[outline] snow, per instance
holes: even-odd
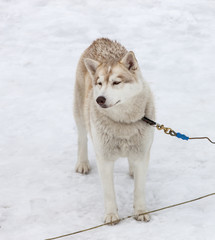
[[[157,113],[157,121],[190,136],[207,136],[215,140],[215,113],[214,108],[215,92],[214,69],[215,55],[215,6],[212,0],[183,0],[179,1],[143,0],[119,0],[115,1],[93,0],[30,0],[0,0],[0,7],[0,172],[0,240],[8,240],[43,239],[68,233],[102,223],[104,211],[101,186],[96,167],[92,144],[89,142],[89,157],[92,169],[89,175],[83,176],[74,172],[77,152],[77,133],[72,113],[73,91],[77,62],[84,49],[97,37],[107,37],[120,41],[127,49],[135,52],[145,78],[150,84],[155,96]],[[215,191],[215,163],[214,159],[215,147],[205,140],[194,140],[187,142],[168,136],[156,130],[147,182],[147,203],[150,210],[197,197]],[[213,239],[215,234],[215,199],[211,197],[191,204],[153,214],[150,223],[137,222],[133,219],[128,219],[113,227],[108,226],[62,239],[91,239],[95,240],[108,239],[149,239],[158,240],[162,239],[181,240]],[[133,180],[129,177],[127,160],[121,158],[115,165],[115,183],[120,217],[133,214]]]

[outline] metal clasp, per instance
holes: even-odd
[[[156,127],[158,130],[164,130],[164,133],[167,134],[171,135],[172,136],[176,136],[177,135],[175,131],[170,128],[166,127],[163,125],[157,124]]]

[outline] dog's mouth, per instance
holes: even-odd
[[[121,101],[119,99],[115,104],[108,106],[106,104],[102,104],[100,105],[99,103],[100,107],[105,108],[110,108],[116,105]]]

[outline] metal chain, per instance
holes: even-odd
[[[158,130],[164,130],[164,133],[167,134],[171,135],[172,136],[176,136],[177,134],[175,131],[170,128],[166,127],[163,125],[157,124],[156,127]]]

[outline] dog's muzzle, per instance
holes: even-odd
[[[106,98],[102,96],[99,96],[96,100],[97,103],[100,107],[105,108],[113,107],[114,106],[120,102],[120,101],[119,99],[116,103],[109,106],[108,106],[104,103],[106,103]]]

